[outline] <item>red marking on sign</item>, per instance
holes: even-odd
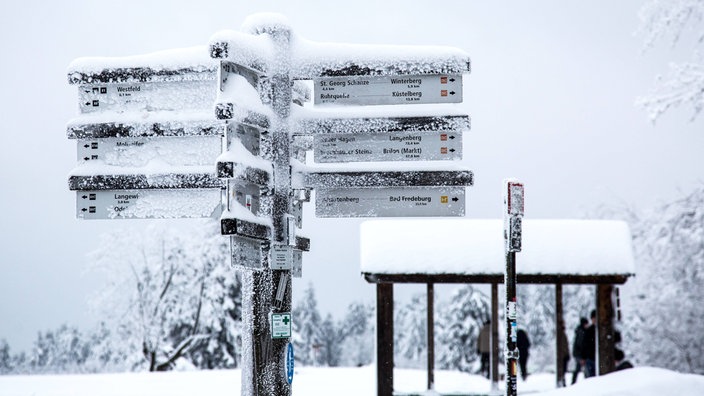
[[[440,140],[443,141],[447,141],[448,137],[448,135],[446,134],[441,134],[440,136]]]
[[[442,77],[441,78],[441,84],[447,84],[448,80],[449,79],[445,76],[444,76]]]
[[[446,97],[448,95],[448,91],[446,90],[441,90],[441,95],[442,97]]]
[[[448,151],[447,147],[441,147],[440,152],[441,150],[441,154],[447,154],[448,152]]]
[[[508,186],[508,213],[512,213],[513,205],[521,205],[517,210],[522,214],[524,211],[524,187],[522,183],[513,182],[509,182],[507,188]],[[513,198],[512,192],[513,192],[520,196],[519,202],[514,203],[512,199]]]

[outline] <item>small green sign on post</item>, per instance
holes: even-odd
[[[271,333],[273,339],[286,338],[291,338],[291,313],[272,313],[271,318]]]

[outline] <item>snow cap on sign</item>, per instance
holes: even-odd
[[[286,32],[290,45],[291,63],[290,74],[295,79],[310,79],[323,76],[341,76],[364,75],[368,76],[442,74],[457,75],[471,72],[471,60],[466,52],[457,48],[445,46],[377,45],[314,42],[296,35],[286,17],[275,13],[253,14],[244,21],[241,32],[225,31],[216,33],[210,40],[210,50],[213,57],[226,59],[265,72],[282,59],[276,59],[274,46],[270,35],[275,32]]]
[[[69,64],[67,72],[70,83],[107,83],[141,81],[172,81],[195,80],[214,80],[216,72],[216,62],[209,57],[207,46],[196,46],[194,47],[166,50],[140,55],[120,57],[85,57],[77,58]]]
[[[243,32],[251,34],[261,34],[266,33],[270,34],[277,31],[291,31],[292,29],[287,17],[278,13],[258,13],[248,16],[244,21],[240,30]]]

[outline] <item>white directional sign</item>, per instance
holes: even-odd
[[[136,219],[159,218],[203,218],[219,216],[221,209],[221,193],[219,189],[164,189],[162,190],[99,190],[95,191],[85,190],[76,192],[76,202],[77,218],[84,219]]]
[[[363,105],[387,105],[437,103],[462,103],[462,75],[403,75],[401,76],[357,76],[335,77],[323,77],[314,79],[314,104]]]
[[[325,188],[317,189],[316,206],[316,217],[424,217],[435,216],[450,217],[465,216],[465,187],[383,187],[381,188]]]
[[[189,81],[154,82],[143,82],[110,84],[82,85],[78,86],[79,100],[79,106],[82,113],[89,113],[101,111],[147,111],[190,110],[203,110],[211,108],[216,96],[217,82],[213,80],[199,80]]]
[[[318,163],[349,162],[396,161],[458,160],[462,159],[462,132],[432,131],[423,131],[421,132],[395,132],[379,134],[330,134],[314,135],[314,160]]]
[[[107,165],[137,167],[146,166],[151,160],[158,160],[173,165],[212,165],[213,161],[222,152],[222,138],[216,134],[208,136],[164,137],[77,139],[77,161],[94,161],[99,160]]]
[[[291,270],[293,266],[294,255],[293,254],[294,250],[291,246],[279,245],[273,245],[271,251],[271,256],[272,256],[270,265],[271,269],[280,270]]]

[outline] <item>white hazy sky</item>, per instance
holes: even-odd
[[[67,84],[66,66],[80,56],[125,56],[172,48],[207,44],[210,36],[221,29],[238,29],[246,16],[255,12],[274,11],[286,14],[297,33],[311,40],[360,43],[447,45],[462,48],[472,55],[472,73],[465,80],[465,106],[472,119],[472,131],[464,136],[464,162],[475,172],[476,185],[467,191],[467,215],[476,219],[501,216],[501,180],[515,176],[526,184],[526,216],[534,218],[580,218],[601,204],[633,205],[644,210],[689,190],[703,179],[704,118],[689,123],[690,111],[675,111],[653,126],[633,101],[650,88],[656,75],[666,73],[668,61],[686,59],[692,48],[686,44],[672,48],[666,43],[643,54],[641,37],[634,34],[638,26],[637,12],[644,0],[569,2],[554,0],[523,2],[438,1],[220,1],[72,0],[51,2],[28,0],[5,2],[0,17],[0,191],[0,338],[7,338],[15,351],[30,347],[38,332],[67,323],[87,327],[95,321],[86,301],[100,286],[101,277],[87,271],[86,253],[97,247],[99,234],[113,228],[145,227],[145,221],[76,221],[74,195],[67,187],[67,173],[76,165],[75,142],[66,139],[65,123],[78,113],[76,88]],[[306,207],[304,231],[312,240],[312,251],[304,256],[304,278],[295,282],[294,295],[314,282],[322,312],[343,311],[351,300],[372,300],[374,289],[359,277],[358,220],[314,219],[312,206]]]

